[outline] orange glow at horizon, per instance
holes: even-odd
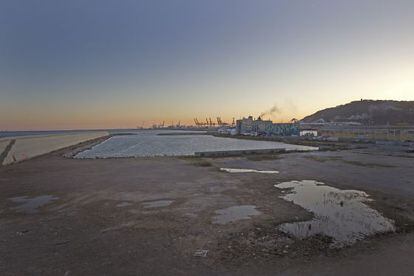
[[[194,125],[194,117],[201,122],[210,117],[215,123],[218,116],[226,123],[251,115],[256,118],[263,112],[276,107],[272,113],[263,117],[274,122],[289,122],[292,118],[300,119],[320,110],[362,99],[414,101],[414,1],[386,1],[373,5],[372,1],[302,1],[300,5],[294,1],[240,1],[236,7],[228,1],[190,1],[177,5],[174,0],[161,4],[156,1],[146,1],[145,6],[138,1],[103,1],[97,10],[96,3],[79,6],[71,1],[58,2],[46,0],[36,5],[23,5],[17,1],[8,1],[1,9],[0,42],[0,130],[103,129],[149,127],[156,123]]]

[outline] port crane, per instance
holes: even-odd
[[[205,122],[201,121],[201,122],[196,118],[193,119],[196,126],[199,127],[213,127],[217,126],[221,127],[228,126],[235,126],[235,119],[233,116],[233,120],[231,124],[227,123],[222,121],[221,117],[216,117],[216,119],[217,123],[212,120],[211,117],[209,117],[205,119]]]

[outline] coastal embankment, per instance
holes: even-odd
[[[106,131],[87,131],[89,132],[57,134],[25,136],[0,138],[0,165],[6,165],[25,160],[41,155],[90,140],[109,135]]]

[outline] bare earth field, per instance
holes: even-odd
[[[0,167],[0,275],[209,275],[214,274],[227,275],[299,275],[411,275],[414,271],[414,199],[414,155],[405,154],[400,156],[378,148],[329,152],[294,153],[269,156],[205,159],[193,158],[137,158],[82,160],[62,157],[76,148],[72,147],[9,166]],[[299,240],[277,230],[277,225],[286,222],[312,219],[312,214],[298,206],[279,198],[281,191],[273,186],[278,183],[291,180],[316,180],[341,189],[357,189],[367,192],[374,200],[368,204],[395,222],[398,232],[373,236],[343,249],[329,248],[329,239],[321,235]],[[217,210],[240,205],[254,205],[261,214],[224,224],[217,223]],[[220,167],[278,170],[279,174],[243,173],[235,174],[220,171]],[[38,198],[40,202],[21,204],[28,198]]]

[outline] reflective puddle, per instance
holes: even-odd
[[[256,206],[252,205],[241,205],[239,206],[234,206],[223,209],[216,210],[215,213],[217,214],[213,219],[213,223],[218,224],[226,224],[232,222],[239,221],[237,220],[250,219],[252,215],[253,216],[259,215],[262,213],[256,210]]]
[[[53,201],[58,199],[59,198],[51,195],[41,195],[43,196],[39,196],[30,198],[26,196],[25,196],[10,198],[11,201],[20,205],[18,206],[11,209],[21,212],[30,214],[34,213],[37,213],[39,208]]]
[[[272,170],[264,170],[246,169],[228,168],[220,168],[221,171],[224,171],[230,173],[255,173],[272,174],[278,174],[279,172],[280,171]]]
[[[166,207],[172,204],[173,202],[173,200],[158,200],[154,201],[146,202],[142,203],[142,204],[144,208],[155,208]]]
[[[116,207],[119,208],[127,207],[132,205],[132,203],[130,202],[121,202],[117,204]]]
[[[363,203],[371,200],[365,192],[354,190],[342,190],[311,180],[304,180],[302,181],[297,181],[283,182],[274,186],[280,189],[289,189],[281,198],[294,203],[306,209],[314,214],[314,218],[308,221],[280,224],[279,229],[284,232],[299,238],[304,238],[318,234],[322,234],[333,238],[332,247],[340,247],[351,244],[367,236],[377,233],[384,233],[396,230],[392,220],[384,217],[377,211]]]

